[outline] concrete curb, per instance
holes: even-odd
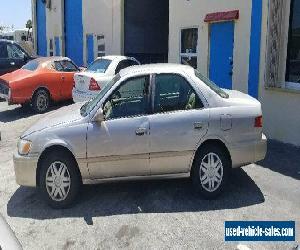
[[[0,214],[0,249],[3,250],[21,250],[22,248],[21,244],[19,242],[16,237],[14,233],[3,217]]]

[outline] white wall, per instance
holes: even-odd
[[[266,45],[268,30],[267,31],[268,13],[268,0],[263,0],[264,5],[263,14],[261,52],[261,63],[259,98],[262,104],[264,119],[264,131],[269,138],[300,146],[300,91],[292,91],[284,88],[280,89],[272,88],[274,89],[265,89],[265,71],[267,66],[266,63]],[[286,13],[284,25],[283,45],[280,53],[285,55],[281,58],[282,62],[286,62],[286,54],[288,38],[289,8],[286,8]],[[280,69],[280,79],[285,79],[285,63],[283,63],[283,68]],[[289,5],[289,0],[288,0],[287,5]]]
[[[248,77],[249,65],[250,43],[251,18],[252,6],[252,1],[238,0],[228,0],[224,1],[216,0],[192,0],[188,1],[184,0],[170,0],[170,11],[169,52],[169,62],[180,63],[179,51],[180,53],[180,32],[181,28],[195,27],[195,26],[199,27],[198,32],[198,68],[204,75],[208,75],[209,67],[209,25],[203,21],[207,13],[218,12],[235,10],[239,10],[240,14],[240,18],[235,21],[234,67],[233,82],[233,88],[248,93]]]
[[[55,45],[54,38],[59,36],[60,40],[60,51],[62,56],[63,50],[63,1],[61,0],[52,0],[51,3],[51,9],[46,8],[46,27],[47,33],[46,31],[47,37],[47,51],[48,57],[50,54],[49,43],[49,39],[53,39],[53,52],[55,56]]]
[[[83,0],[83,9],[84,45],[84,62],[86,62],[86,34],[105,35],[105,46],[106,54],[121,54],[121,38],[122,30],[121,26],[122,10],[122,0]]]

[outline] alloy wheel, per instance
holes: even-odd
[[[215,192],[220,186],[222,182],[223,178],[224,170],[222,162],[220,158],[217,154],[213,153],[209,153],[203,157],[199,170],[199,175],[201,184],[204,189],[209,192]]]
[[[52,200],[57,201],[62,201],[66,199],[70,190],[71,184],[71,179],[69,171],[66,165],[60,161],[56,161],[51,164],[47,171],[46,176],[46,188],[48,193]]]

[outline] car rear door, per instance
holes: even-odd
[[[152,95],[153,115],[149,116],[150,128],[150,167],[152,175],[174,174],[179,173],[185,173],[189,171],[189,167],[196,148],[202,137],[207,133],[209,118],[209,110],[205,108],[202,101],[199,97],[197,93],[191,85],[182,75],[174,74],[159,74],[154,77]]]
[[[103,106],[105,117],[105,121],[100,123],[96,122],[92,122],[88,125],[87,140],[87,150],[88,166],[91,178],[98,179],[118,177],[139,176],[145,176],[150,175],[149,156],[149,120],[148,116],[149,104],[149,76],[142,76],[125,80],[111,95],[106,101]]]

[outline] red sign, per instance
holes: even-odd
[[[211,13],[207,14],[204,20],[204,22],[211,22],[226,21],[239,19],[239,10],[234,10],[232,11],[223,12],[219,12]]]

